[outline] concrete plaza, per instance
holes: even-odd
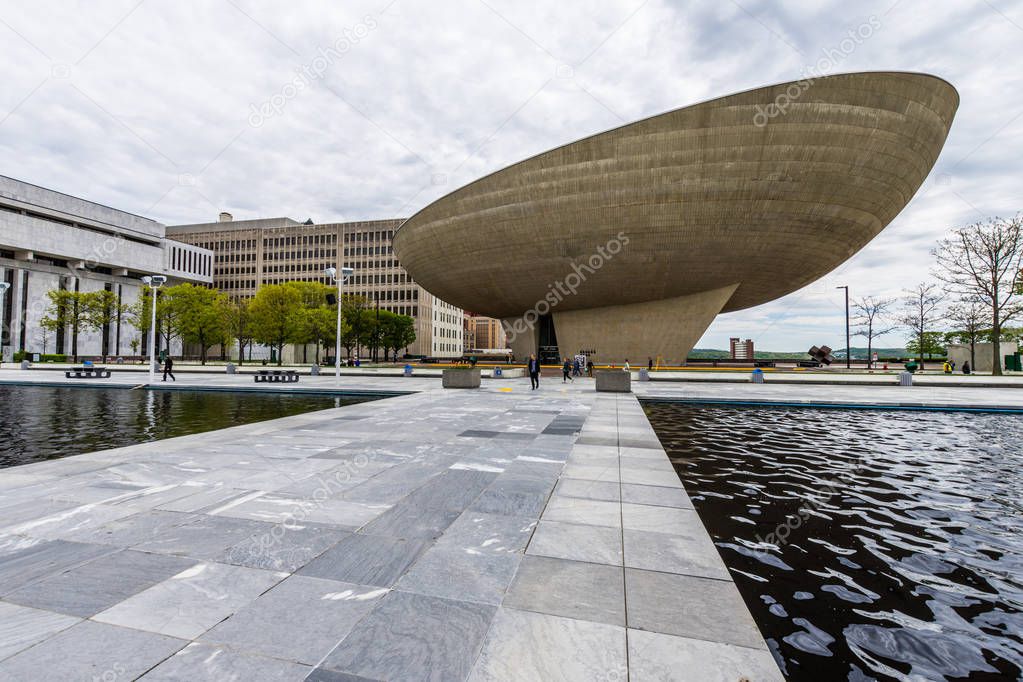
[[[436,377],[345,376],[341,384],[350,391],[412,392],[385,400],[0,470],[0,680],[136,679],[353,680],[693,680],[782,679],[767,647],[635,397],[748,400],[1023,407],[1023,390],[970,388],[633,383],[636,394],[595,394],[592,380],[543,379],[540,391],[529,391],[528,379],[487,380],[479,391],[442,390]],[[181,374],[173,390],[254,388],[251,376]],[[3,370],[0,382],[66,382],[53,372]],[[304,377],[301,382],[262,390],[331,390],[334,377]],[[117,373],[103,385],[138,385],[144,373]]]

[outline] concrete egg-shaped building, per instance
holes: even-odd
[[[649,356],[680,363],[718,313],[740,310],[785,296],[831,271],[862,248],[900,213],[929,174],[947,137],[960,98],[947,81],[925,74],[883,72],[836,75],[763,87],[660,114],[550,150],[479,179],[431,203],[402,224],[392,240],[396,256],[413,277],[433,295],[467,310],[503,319],[516,356],[543,350],[548,357],[591,351],[595,361],[644,361]]]

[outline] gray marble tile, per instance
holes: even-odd
[[[188,639],[194,639],[285,578],[287,574],[213,563],[200,563],[94,616],[92,620]]]
[[[44,540],[14,536],[4,536],[0,544],[0,594],[7,594],[26,585],[116,551],[113,547],[60,540]]]
[[[563,470],[563,477],[569,478],[608,482],[619,482],[619,467],[617,463],[610,465],[598,465],[576,464],[568,463]]]
[[[626,569],[625,581],[628,604],[628,621],[630,628],[722,642],[756,648],[765,648],[765,643],[735,585],[728,581],[632,569]]]
[[[355,534],[346,538],[297,571],[302,575],[358,584],[385,587],[391,587],[430,544],[429,540],[412,538],[407,539],[361,534]]]
[[[728,580],[730,575],[711,539],[701,525],[688,532],[682,532],[671,535],[626,529],[624,531],[625,565],[631,568],[691,575]]]
[[[621,527],[621,507],[620,503],[556,496],[550,499],[542,517],[542,521],[555,521],[588,525],[598,525],[612,527]]]
[[[638,682],[658,682],[678,679],[679,671],[686,671],[687,678],[709,682],[733,682],[737,680],[747,680],[759,682],[783,682],[784,678],[770,653],[765,650],[631,629],[628,634],[629,652],[629,679]]]
[[[495,609],[491,606],[443,599],[401,592],[391,592],[355,628],[322,663],[324,668],[395,682],[406,680],[464,680],[476,658]]]
[[[705,533],[704,527],[695,510],[658,506],[643,505],[628,503],[622,503],[622,521],[624,529],[667,534],[684,535],[695,537]]]
[[[370,587],[301,576],[291,576],[203,635],[202,640],[285,660],[314,665],[324,658],[389,591],[384,588]]]
[[[460,548],[435,546],[423,554],[397,583],[396,589],[434,596],[496,605],[500,603],[516,571],[521,555],[517,553],[492,553]]]
[[[20,588],[5,595],[4,600],[23,605],[79,617],[89,617],[194,565],[194,560],[151,554],[129,550],[123,550],[99,558]]]
[[[236,488],[222,484],[188,486],[189,494],[157,505],[156,509],[166,511],[194,513],[205,511],[212,508],[219,507],[241,498],[251,495],[255,491]]]
[[[0,602],[0,661],[9,657],[79,622],[78,618],[8,603]]]
[[[315,668],[304,681],[307,682],[383,682],[383,681],[357,675],[335,671],[324,668]]]
[[[441,474],[446,470],[439,467],[415,466],[406,464],[401,466],[397,466],[382,472],[362,483],[342,493],[343,498],[350,501],[374,504],[394,504],[424,484],[432,478]]]
[[[200,515],[188,523],[166,528],[159,536],[137,544],[135,548],[140,550],[203,559],[212,559],[222,554],[229,547],[258,533],[268,532],[273,528],[273,524],[249,520],[205,515]]]
[[[623,483],[681,488],[683,487],[677,473],[673,470],[652,470],[632,467],[628,468],[623,466],[621,472],[621,482]]]
[[[185,680],[192,682],[208,681],[213,682],[229,681],[260,682],[301,682],[312,669],[307,666],[268,658],[201,643],[192,643],[142,677],[146,682],[178,682]]]
[[[108,522],[134,514],[139,511],[130,507],[99,504],[88,504],[59,511],[6,527],[0,532],[52,539],[63,539],[76,540],[90,531]]]
[[[685,491],[680,487],[676,488],[623,483],[621,487],[622,501],[629,503],[673,507],[687,509],[693,509],[693,505]]]
[[[625,625],[625,599],[622,568],[619,567],[528,555],[523,558],[514,580],[505,597],[504,606],[615,625]]]
[[[499,474],[491,472],[464,470],[449,470],[443,474],[432,479],[406,497],[401,503],[417,506],[426,509],[442,509],[463,510],[485,490]]]
[[[461,513],[459,509],[425,509],[417,506],[400,503],[363,527],[362,531],[368,534],[382,535],[400,538],[410,538],[433,539],[442,534]]]
[[[269,529],[258,533],[229,548],[214,560],[224,563],[276,571],[293,572],[352,534],[334,527],[294,522],[279,523]]]
[[[98,623],[85,620],[34,646],[0,662],[0,679],[13,681],[28,680],[35,682],[66,682],[70,680],[100,680],[116,682],[133,680],[186,645],[185,641],[166,636]]]
[[[567,497],[617,502],[621,500],[621,485],[615,481],[595,481],[580,479],[564,478],[559,481],[555,490],[556,495]]]
[[[526,550],[527,554],[595,563],[621,566],[623,562],[622,541],[621,531],[616,528],[545,521],[539,524]]]
[[[532,518],[480,512],[470,509],[462,514],[437,541],[437,546],[444,548],[457,548],[471,554],[509,554],[522,553],[537,522]]]
[[[130,547],[161,537],[168,529],[187,523],[196,519],[196,515],[174,512],[153,510],[155,511],[146,511],[108,523],[87,534],[83,539],[89,542],[93,542],[114,545],[122,547]]]
[[[502,607],[495,617],[485,642],[482,652],[469,677],[471,682],[532,682],[540,680],[558,680],[569,682],[628,680],[625,628],[621,627]]]
[[[470,507],[479,511],[517,516],[537,517],[541,513],[553,487],[552,480],[545,478],[539,478],[521,474],[505,473],[498,476],[488,488],[476,500]]]

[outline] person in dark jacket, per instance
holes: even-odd
[[[175,383],[176,379],[172,371],[173,367],[173,362],[172,358],[168,355],[165,361],[164,368],[163,381],[166,382],[168,374]]]
[[[567,357],[565,357],[562,368],[563,372],[563,384],[567,381],[575,381],[572,377],[572,361]]]
[[[531,383],[531,390],[535,390],[539,387],[540,363],[534,354],[531,354],[527,363],[527,371],[528,371]]]

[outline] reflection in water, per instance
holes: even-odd
[[[1023,667],[1023,417],[1010,415],[817,409],[743,408],[647,403],[646,412],[781,667],[790,680],[873,679],[928,680],[955,679],[1019,679]]]
[[[272,393],[201,391],[177,391],[13,386],[0,386],[0,467],[4,467],[124,446],[362,402],[373,398],[343,398],[335,396]]]

